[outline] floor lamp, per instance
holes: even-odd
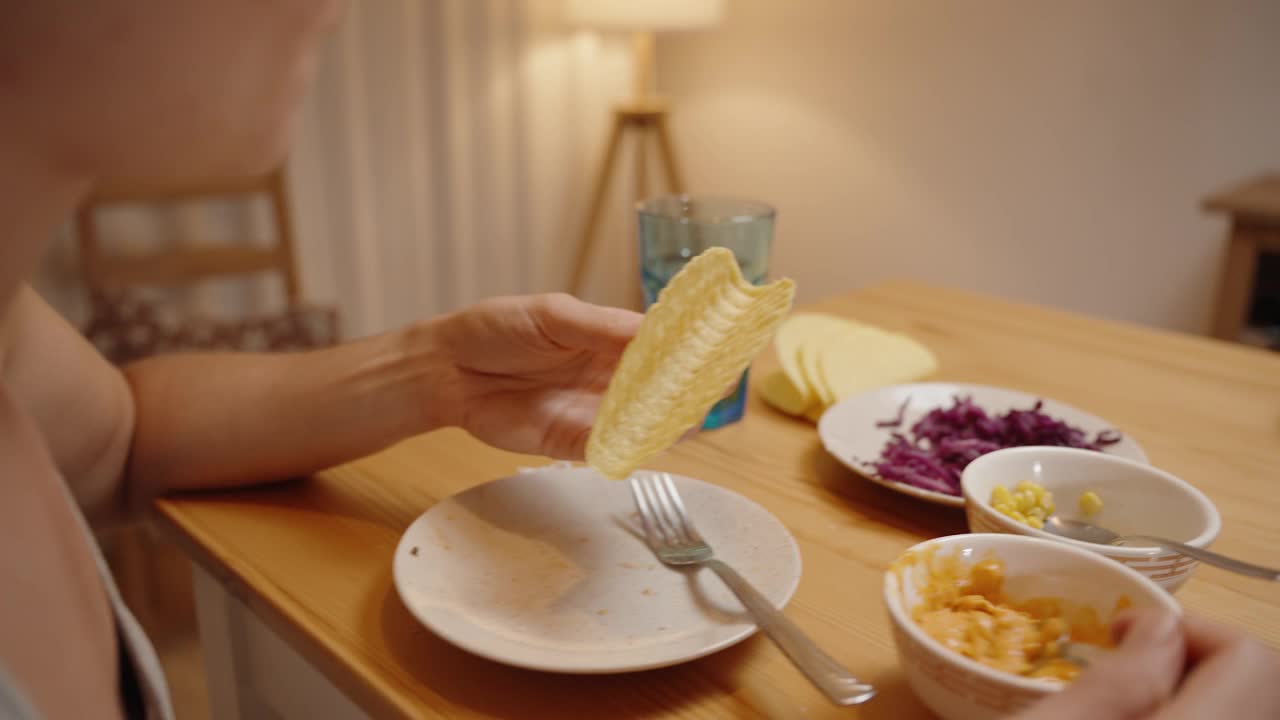
[[[576,252],[570,289],[575,295],[581,292],[593,247],[593,241],[611,181],[617,169],[618,156],[627,135],[633,136],[635,145],[635,190],[637,202],[645,198],[648,181],[647,155],[651,136],[656,144],[669,192],[680,193],[685,191],[667,123],[668,104],[654,93],[654,32],[710,28],[718,23],[723,13],[723,0],[565,0],[565,18],[571,25],[607,31],[628,31],[632,33],[634,75],[632,98],[614,107],[613,120],[604,155],[589,196],[590,202]]]

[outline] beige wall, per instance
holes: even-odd
[[[1068,0],[1027,2],[1023,0],[732,0],[724,26],[715,31],[660,39],[660,87],[675,100],[677,140],[695,191],[748,195],[773,202],[781,210],[775,268],[797,279],[805,300],[891,277],[910,276],[1125,320],[1187,330],[1204,329],[1215,283],[1223,225],[1198,211],[1198,200],[1210,189],[1266,169],[1280,169],[1280,3],[1267,0]]]

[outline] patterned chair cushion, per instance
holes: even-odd
[[[122,364],[157,354],[196,350],[257,351],[295,351],[331,346],[338,341],[338,317],[334,308],[301,304],[290,307],[278,314],[257,316],[231,320],[182,313],[166,303],[155,302],[129,291],[92,293],[89,319],[84,330],[85,336],[113,363]]]

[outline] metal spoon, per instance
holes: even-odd
[[[1099,659],[1109,651],[1107,649],[1086,643],[1075,643],[1071,641],[1069,632],[1064,631],[1056,640],[1058,648],[1057,653],[1051,656],[1042,654],[1033,664],[1033,670],[1037,670],[1058,659],[1064,660],[1082,669],[1086,669],[1093,661]]]
[[[1090,543],[1105,545],[1121,545],[1128,541],[1144,541],[1233,572],[1280,582],[1280,570],[1265,567],[1234,559],[1217,553],[1164,538],[1144,535],[1133,535],[1123,536],[1101,527],[1085,522],[1052,516],[1045,521],[1043,529],[1047,532],[1063,537]]]

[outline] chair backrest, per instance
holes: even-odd
[[[151,186],[114,186],[97,191],[78,211],[76,226],[83,277],[89,296],[89,319],[83,329],[85,336],[111,361],[122,364],[155,354],[194,350],[302,350],[333,345],[339,338],[338,315],[333,307],[308,305],[302,301],[296,266],[294,232],[283,168],[261,176],[173,187]],[[99,241],[95,213],[109,205],[193,202],[264,194],[270,203],[275,229],[276,244],[267,248],[243,244],[175,243],[154,252],[124,254],[107,252]],[[187,286],[222,277],[271,272],[281,279],[288,304],[283,312],[224,320],[199,314],[184,314],[169,304],[148,299],[143,288]]]
[[[180,186],[138,185],[105,187],[94,193],[78,210],[76,225],[81,271],[90,293],[116,291],[141,286],[172,286],[187,285],[222,276],[268,272],[277,274],[281,279],[290,304],[300,301],[300,290],[296,265],[294,233],[284,171],[282,167],[261,176],[197,183]],[[183,244],[144,254],[119,255],[106,252],[100,244],[95,215],[97,211],[111,205],[195,202],[213,199],[264,194],[269,201],[276,230],[276,245],[267,248],[224,244]]]

